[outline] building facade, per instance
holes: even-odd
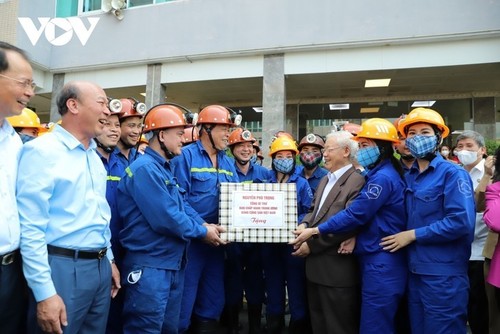
[[[0,0],[0,38],[27,50],[34,62],[37,95],[30,104],[45,121],[58,119],[53,97],[65,82],[72,80],[91,80],[101,85],[111,97],[132,97],[144,100],[148,107],[166,100],[181,104],[195,111],[209,104],[221,104],[242,112],[246,126],[255,132],[266,150],[274,132],[285,129],[299,138],[309,132],[328,133],[335,122],[349,121],[359,123],[369,117],[380,117],[392,120],[409,111],[417,100],[443,113],[453,132],[472,128],[491,140],[500,138],[500,23],[500,0],[387,1],[295,0],[176,0],[130,0],[123,2],[123,10],[105,12],[111,2],[104,0]],[[366,80],[391,79],[387,86],[365,87]]]

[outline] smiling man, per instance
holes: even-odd
[[[18,160],[22,145],[20,138],[6,119],[7,117],[21,114],[30,99],[34,94],[32,76],[32,69],[26,54],[21,50],[4,42],[0,42],[0,157],[0,199],[0,333],[22,333],[21,326],[24,322],[25,307],[26,299],[22,298],[25,288],[25,281],[22,274],[21,265],[21,259],[19,255],[20,228],[15,193],[15,181],[17,176]]]
[[[17,184],[17,201],[21,226],[21,251],[25,276],[32,291],[28,323],[28,332],[69,333],[104,333],[111,296],[115,296],[119,288],[119,276],[110,247],[110,209],[105,197],[106,185],[106,172],[96,152],[96,144],[92,138],[102,135],[109,114],[107,98],[102,88],[90,82],[70,82],[63,87],[57,99],[57,106],[62,119],[62,125],[56,125],[53,131],[38,139],[25,144],[20,157]]]

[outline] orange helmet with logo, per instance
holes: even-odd
[[[356,136],[361,130],[361,125],[354,123],[345,123],[342,128],[343,130],[348,132],[352,134],[350,135]]]
[[[379,118],[372,118],[367,120],[361,125],[361,129],[355,138],[366,138],[378,140],[388,141],[397,143],[399,141],[396,129],[392,123],[385,119]]]
[[[119,115],[120,119],[123,119],[129,117],[140,117],[140,118],[144,117],[147,108],[145,104],[137,101],[137,100],[130,98],[121,98],[120,101],[122,106],[121,111]]]
[[[198,128],[192,125],[188,125],[184,130],[183,141],[183,145],[186,145],[196,141],[199,139],[198,130]]]
[[[232,126],[238,126],[241,121],[241,115],[237,115],[236,117],[232,117],[231,112],[228,108],[218,105],[209,105],[201,110],[198,117],[197,124],[220,124]]]
[[[234,130],[230,133],[229,140],[229,144],[227,145],[231,146],[239,143],[248,142],[254,143],[257,141],[256,140],[253,136],[250,131],[242,128],[238,128]]]
[[[446,126],[442,117],[439,113],[431,109],[427,108],[415,108],[399,122],[398,127],[399,131],[402,135],[406,137],[408,127],[413,124],[420,123],[426,123],[434,125],[442,132],[441,135],[442,138],[446,138],[449,134],[449,128]]]
[[[187,127],[186,120],[184,114],[179,107],[167,104],[160,104],[150,109],[147,113],[144,122],[144,133],[146,133],[155,130],[176,127]]]

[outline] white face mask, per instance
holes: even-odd
[[[473,164],[478,158],[477,154],[479,153],[477,152],[465,150],[462,150],[457,152],[457,156],[460,162],[465,166]]]
[[[449,155],[449,151],[447,150],[442,150],[441,153],[444,157],[448,157]]]

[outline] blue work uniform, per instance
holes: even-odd
[[[404,203],[404,197],[405,183],[392,165],[391,160],[387,159],[382,161],[366,174],[366,182],[359,194],[352,202],[350,206],[330,218],[324,223],[318,226],[320,233],[344,233],[359,230],[356,240],[355,253],[359,259],[362,278],[362,301],[360,333],[395,333],[395,317],[399,303],[405,291],[407,279],[406,255],[404,250],[394,253],[385,252],[379,244],[382,238],[406,230],[406,213]]]
[[[233,242],[226,246],[225,286],[226,294],[226,305],[229,307],[237,307],[241,304],[244,290],[246,299],[249,305],[261,305],[264,301],[265,297],[263,276],[262,271],[260,243],[239,243]],[[249,162],[250,165],[247,174],[242,173],[235,163],[236,172],[241,183],[270,183],[271,171],[266,168],[254,163]]]
[[[193,219],[200,224],[206,223],[217,224],[219,211],[220,183],[227,182],[239,182],[233,161],[222,151],[217,152],[217,168],[213,166],[212,162],[208,153],[204,148],[200,140],[190,145],[183,147],[181,155],[176,157],[172,160],[175,175],[180,185],[186,192],[186,210]],[[194,240],[188,250],[188,261],[185,274],[185,285],[182,299],[181,316],[179,327],[180,332],[186,331],[190,324],[190,318],[195,317],[200,320],[217,320],[222,312],[224,305],[224,247],[213,247],[201,241]]]
[[[469,283],[467,274],[472,242],[474,236],[475,218],[474,189],[469,175],[466,170],[443,159],[440,154],[436,154],[426,170],[420,172],[416,161],[406,176],[408,188],[406,192],[406,207],[408,214],[408,230],[415,230],[416,240],[408,246],[409,268],[409,305],[412,333],[466,333],[467,309]]]
[[[203,238],[207,232],[206,227],[200,225],[185,213],[183,195],[172,173],[170,163],[157,152],[147,147],[143,156],[136,160],[126,169],[118,187],[118,207],[123,219],[123,228],[118,236],[125,251],[123,260],[122,279],[125,292],[123,313],[124,333],[177,333],[183,288],[187,246],[191,238]]]
[[[307,312],[308,308],[307,303],[305,269],[305,259],[290,255],[294,251],[292,246],[287,244],[276,244],[268,243],[262,245],[262,260],[264,272],[266,293],[267,297],[266,310],[266,316],[279,316],[284,315],[286,292],[287,290],[291,317],[289,321],[299,321],[307,318]],[[287,183],[296,183],[297,199],[297,209],[298,217],[297,222],[300,223],[307,213],[312,202],[313,196],[308,182],[301,176],[295,172],[289,178]],[[275,172],[272,172],[270,183],[278,183]]]
[[[321,180],[324,176],[328,174],[328,170],[320,166],[317,166],[312,175],[308,178],[305,175],[305,170],[304,166],[297,166],[296,169],[296,173],[305,178],[308,182],[312,192],[314,196],[314,194]]]
[[[121,176],[124,172],[126,167],[117,157],[112,151],[109,155],[109,160],[100,153],[97,149],[96,152],[100,158],[107,172],[106,198],[111,210],[110,228],[111,232],[111,245],[117,267],[121,270],[121,261],[123,257],[123,250],[119,241],[118,235],[122,227],[122,223],[117,204],[117,189]],[[118,293],[111,301],[106,332],[108,334],[123,333],[122,319],[123,297],[123,293],[120,289]]]
[[[138,150],[134,147],[130,149],[129,153],[128,158],[124,155],[123,154],[118,147],[112,152],[113,156],[114,154],[124,166],[128,166],[140,156],[142,155],[136,151]]]

